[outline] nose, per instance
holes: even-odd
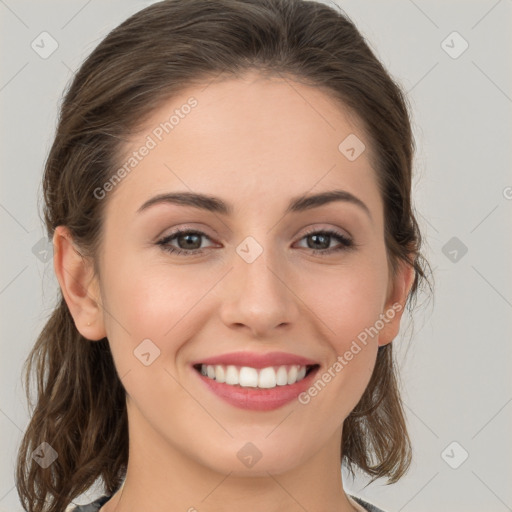
[[[265,250],[253,261],[249,263],[236,253],[233,259],[233,267],[226,277],[222,293],[222,300],[220,308],[221,318],[225,325],[232,329],[247,330],[253,337],[269,339],[273,336],[280,335],[282,329],[290,328],[299,316],[298,298],[293,292],[293,286],[290,280],[290,272],[286,270],[284,260],[277,255],[272,256],[271,251]],[[278,326],[279,332],[274,332]]]

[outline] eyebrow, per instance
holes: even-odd
[[[191,192],[177,192],[160,194],[151,198],[139,207],[136,213],[140,213],[154,205],[167,203],[193,207],[204,210],[229,216],[233,214],[233,207],[219,198]],[[311,195],[304,195],[292,198],[285,212],[285,214],[310,210],[330,203],[339,201],[351,203],[359,207],[373,220],[370,210],[364,202],[349,192],[342,190],[333,190]]]

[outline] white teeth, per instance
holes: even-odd
[[[258,387],[258,372],[256,369],[248,367],[242,367],[239,372],[239,382],[240,386],[245,387]]]
[[[233,366],[227,366],[226,373],[225,382],[226,384],[235,385],[239,384],[239,373],[235,367]]]
[[[221,383],[224,383],[226,379],[225,370],[223,366],[221,365],[216,365],[215,368],[215,380],[216,380]]]
[[[297,379],[297,372],[298,374],[297,368],[296,366],[292,366],[289,371],[288,374],[288,384],[293,384]]]
[[[303,379],[306,374],[306,366],[298,365],[284,365],[276,367],[269,367],[258,369],[247,367],[240,367],[232,365],[206,365],[202,364],[200,370],[202,375],[221,383],[225,383],[231,385],[239,385],[242,387],[255,387],[268,389],[278,386],[291,385]]]
[[[285,366],[280,366],[277,372],[276,377],[276,381],[277,385],[284,385],[288,384],[288,373]]]
[[[263,388],[271,388],[276,387],[277,383],[277,377],[276,373],[274,369],[270,367],[266,368],[260,369],[258,380],[258,387]]]

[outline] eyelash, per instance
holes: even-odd
[[[314,255],[326,256],[336,252],[353,249],[357,246],[353,241],[338,231],[326,229],[327,230],[313,230],[306,233],[303,236],[300,240],[314,234],[329,235],[338,240],[341,244],[341,246],[323,250],[315,249],[309,249]],[[193,256],[204,253],[204,249],[185,250],[173,247],[169,245],[169,242],[181,235],[186,234],[190,234],[202,236],[209,238],[205,233],[198,231],[187,229],[177,230],[155,243],[160,246],[165,251],[176,255]]]

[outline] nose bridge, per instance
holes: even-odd
[[[229,276],[230,284],[227,288],[222,307],[224,321],[229,324],[243,324],[255,332],[263,334],[270,329],[292,321],[296,312],[293,295],[286,285],[286,266],[283,259],[279,254],[279,248],[271,246],[273,238],[272,233],[264,235],[260,234],[256,236],[248,236],[238,245],[233,260],[233,269]]]
[[[279,272],[280,262],[284,261],[277,254],[277,249],[271,246],[271,236],[267,236],[261,245],[254,237],[249,237],[240,244],[236,250],[238,256],[235,260],[235,272],[239,278],[245,293],[257,294],[261,293],[275,295],[280,294],[282,284],[275,274]]]

